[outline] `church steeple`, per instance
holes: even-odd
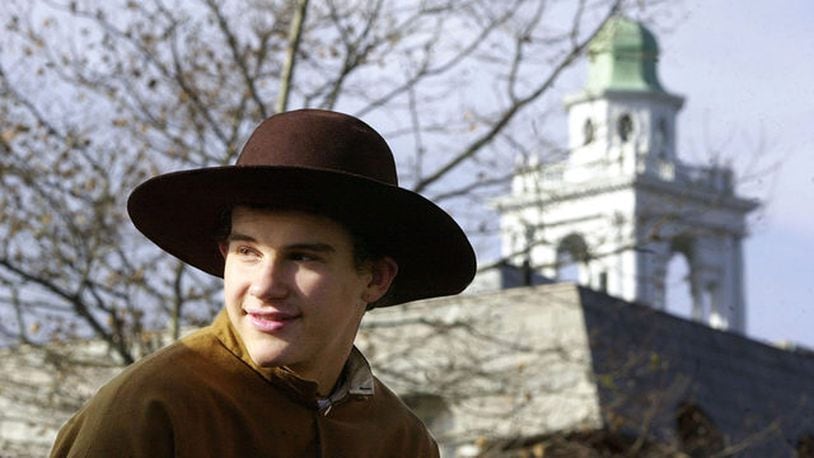
[[[741,240],[746,234],[745,216],[759,204],[755,201],[736,196],[732,170],[724,167],[700,167],[682,163],[677,152],[677,116],[684,99],[667,91],[659,81],[657,71],[659,49],[654,35],[641,24],[619,16],[608,21],[589,46],[589,77],[582,91],[565,99],[568,112],[569,155],[562,163],[525,163],[513,178],[512,194],[496,201],[501,218],[503,252],[515,265],[527,264],[546,277],[559,277],[576,267],[578,283],[657,308],[666,308],[668,264],[674,255],[684,256],[689,264],[693,317],[710,325],[742,332],[745,328],[745,302],[743,298]]]
[[[683,104],[683,97],[667,92],[658,79],[657,67],[659,50],[655,37],[645,26],[622,17],[615,17],[608,21],[589,45],[588,52],[589,63],[587,83],[582,91],[565,99],[569,115],[569,140],[570,160],[574,165],[610,160],[627,175],[657,175],[674,167],[676,160],[676,117]]]
[[[664,92],[657,75],[657,65],[659,54],[658,44],[652,33],[642,25],[623,17],[615,17],[608,21],[589,45],[588,56],[590,64],[586,90],[595,94],[600,94],[607,90],[626,90]]]

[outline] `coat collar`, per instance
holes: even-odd
[[[327,415],[331,407],[351,395],[368,397],[374,395],[374,378],[368,362],[359,350],[354,346],[345,365],[339,381],[331,394],[326,398],[320,398],[317,394],[317,384],[312,381],[303,379],[284,367],[261,367],[252,360],[242,340],[232,325],[224,308],[216,317],[211,324],[211,329],[214,334],[227,350],[270,383],[279,388],[290,397],[299,402],[317,408]]]

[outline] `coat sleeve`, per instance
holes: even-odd
[[[144,396],[132,395],[109,386],[104,388],[79,412],[62,427],[51,451],[51,457],[112,457],[157,458],[174,456],[173,428],[166,403],[148,395]]]

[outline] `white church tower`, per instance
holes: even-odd
[[[561,278],[564,273],[574,273],[579,283],[627,300],[665,309],[667,265],[673,255],[684,255],[688,264],[693,318],[717,328],[745,332],[745,302],[743,292],[742,240],[747,231],[745,217],[759,203],[736,196],[732,171],[728,168],[691,166],[681,162],[676,151],[677,115],[683,104],[683,98],[664,90],[657,78],[658,45],[653,34],[640,24],[624,18],[615,18],[605,26],[589,46],[589,77],[583,92],[567,97],[569,148],[567,160],[555,163],[523,163],[513,180],[511,194],[495,202],[501,215],[502,251],[512,264],[524,265],[549,278]]]

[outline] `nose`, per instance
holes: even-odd
[[[289,290],[286,278],[285,266],[276,259],[269,259],[256,271],[250,287],[248,293],[255,298],[265,301],[283,298],[287,295]]]

